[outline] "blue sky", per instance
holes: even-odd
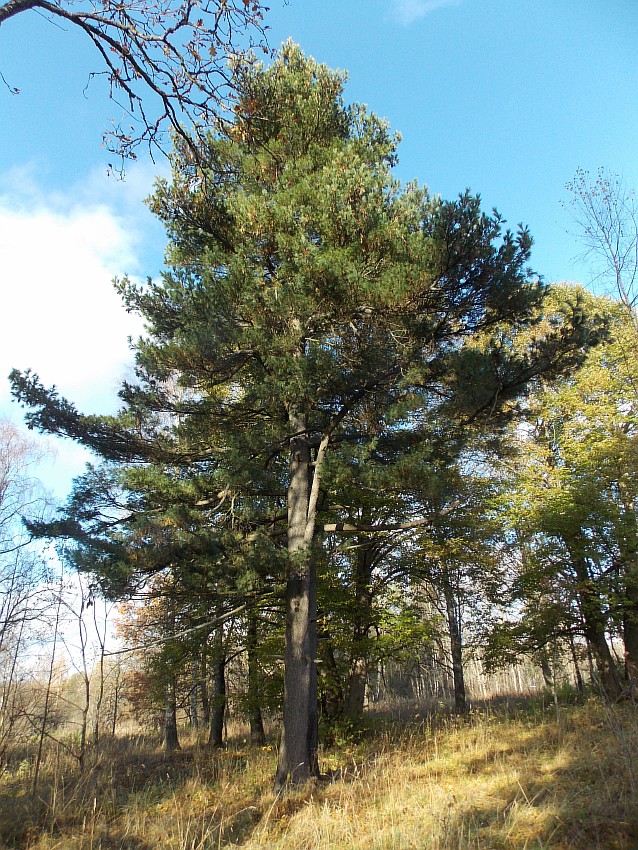
[[[404,181],[416,179],[448,198],[468,188],[481,194],[487,209],[496,206],[510,224],[527,223],[536,241],[531,264],[545,279],[589,281],[589,269],[575,258],[581,252],[561,203],[568,198],[564,187],[578,168],[609,167],[638,188],[638,2],[632,0],[275,0],[270,0],[269,38],[273,47],[290,36],[318,60],[348,71],[347,100],[365,102],[403,135],[397,176]],[[117,384],[127,367],[127,334],[137,335],[140,326],[122,311],[109,283],[117,274],[155,275],[162,264],[163,232],[142,205],[157,173],[167,170],[165,162],[144,159],[130,168],[124,184],[107,175],[108,154],[101,148],[101,133],[118,109],[108,101],[102,80],[96,79],[86,88],[89,73],[100,68],[93,50],[80,33],[66,32],[32,11],[5,22],[0,31],[0,72],[22,92],[16,97],[0,84],[0,288],[4,318],[0,346],[0,412],[18,422],[22,412],[9,402],[5,376],[13,366],[33,369],[88,411],[113,409]],[[66,492],[71,475],[80,471],[86,456],[73,447],[60,445],[56,462],[41,471],[44,479],[60,498]]]

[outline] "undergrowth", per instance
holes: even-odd
[[[271,791],[276,758],[274,745],[256,749],[237,738],[222,752],[211,753],[193,736],[184,739],[181,751],[167,759],[152,739],[141,737],[120,738],[104,743],[82,775],[61,749],[49,747],[36,796],[31,794],[29,753],[18,754],[6,767],[0,781],[0,846],[25,850],[209,850],[234,847],[285,850],[512,850],[631,850],[638,847],[638,792],[635,766],[638,762],[637,706],[629,703],[610,707],[595,701],[555,709],[538,701],[510,703],[473,712],[466,718],[414,712],[397,720],[375,717],[364,731],[345,728],[322,754],[323,779],[276,795]]]

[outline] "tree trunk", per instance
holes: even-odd
[[[577,653],[572,629],[570,627],[569,634],[569,643],[575,674],[578,691],[580,695],[583,695],[585,690]]]
[[[177,724],[176,681],[172,678],[167,688],[167,696],[166,705],[164,713],[164,747],[166,754],[171,754],[180,748],[178,737]]]
[[[346,703],[346,714],[353,719],[357,719],[362,717],[364,712],[365,698],[367,679],[367,659],[364,657],[356,657],[351,663],[348,680],[348,685]]]
[[[621,546],[621,554],[624,571],[624,597],[623,636],[625,648],[625,671],[629,692],[633,697],[638,696],[638,532],[636,516],[636,506],[633,500],[627,500],[623,507],[623,530]]]
[[[95,703],[95,716],[93,730],[93,745],[97,754],[100,743],[100,735],[101,721],[102,705],[104,701],[105,687],[105,673],[104,669],[105,651],[105,644],[103,638],[100,641],[100,657],[98,669],[99,671],[99,681],[97,697]]]
[[[622,686],[614,660],[604,635],[598,631],[593,632],[589,629],[588,638],[595,658],[597,670],[597,677],[600,686],[605,695],[610,699],[616,699],[622,693]]]
[[[368,673],[368,650],[367,643],[371,620],[372,595],[371,590],[372,574],[376,552],[376,545],[360,538],[356,552],[354,567],[354,577],[355,604],[352,652],[349,669],[345,710],[347,715],[356,719],[363,717]],[[361,516],[362,525],[369,522],[369,517]]]
[[[196,731],[199,727],[198,696],[199,684],[199,659],[196,651],[191,659],[191,680],[190,703],[190,720],[193,727]]]
[[[308,442],[305,419],[291,414],[290,423],[292,436],[290,442],[290,478],[288,490],[288,573],[286,589],[286,621],[283,725],[274,789],[280,789],[288,781],[299,784],[318,774],[318,749],[316,592],[316,565],[310,548],[313,541],[316,507],[316,496],[313,492],[318,484],[318,478],[311,489],[312,472],[310,448]],[[318,475],[319,457],[314,475]]]
[[[62,602],[63,576],[61,576],[56,603],[56,609],[51,660],[49,665],[47,682],[45,694],[45,698],[38,739],[38,744],[34,767],[31,792],[34,798],[37,792],[40,769],[42,760],[44,741],[47,729],[49,717],[52,687],[55,670],[55,664],[57,644],[59,636],[60,617]]]
[[[201,661],[201,667],[199,683],[199,687],[202,710],[202,721],[204,728],[209,728],[210,724],[210,707],[208,694],[207,673],[207,664],[206,653],[203,651]]]
[[[638,695],[638,604],[630,602],[628,602],[624,620],[625,669],[628,687],[632,695]]]
[[[605,696],[615,700],[622,692],[622,686],[616,665],[609,648],[605,633],[607,622],[598,590],[589,572],[586,560],[577,535],[575,540],[565,540],[577,581],[577,595],[586,639],[593,653],[598,671],[598,682]]]
[[[113,709],[111,721],[111,735],[114,739],[116,732],[119,707],[120,689],[121,667],[118,665],[116,672],[115,684],[113,692]]]
[[[592,686],[595,684],[597,677],[594,664],[594,660],[591,645],[585,634],[586,651],[590,682]],[[584,627],[583,632],[584,634]]]
[[[308,564],[305,571],[307,575],[299,574],[288,577],[286,603],[287,613],[284,681],[284,700],[283,725],[275,787],[279,790],[288,780],[293,784],[299,784],[318,774],[318,726],[316,660],[316,642],[314,634],[315,595],[311,573],[315,567]]]
[[[548,653],[546,648],[544,645],[539,652],[538,658],[542,673],[545,686],[550,690],[553,688],[554,680]]]
[[[263,746],[265,742],[265,733],[260,704],[260,674],[257,650],[258,642],[258,627],[256,614],[251,610],[248,616],[247,639],[248,679],[248,709],[250,728],[250,739],[253,744]]]
[[[450,648],[452,664],[455,707],[455,711],[460,714],[467,713],[466,691],[464,677],[463,660],[462,629],[458,599],[450,580],[446,566],[443,582],[443,587],[450,640]]]
[[[344,696],[342,684],[342,677],[340,676],[331,637],[327,631],[323,630],[318,636],[320,656],[322,661],[321,692],[321,708],[322,716],[328,719],[333,719],[338,717],[344,706]]]
[[[213,693],[211,703],[209,735],[208,746],[214,749],[221,749],[224,745],[224,724],[226,705],[226,685],[225,672],[226,660],[223,647],[223,636],[220,627],[216,655],[213,664]]]

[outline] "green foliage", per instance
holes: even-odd
[[[606,341],[592,349],[579,369],[563,377],[539,381],[525,411],[526,426],[518,431],[519,454],[517,468],[503,491],[503,507],[511,529],[510,534],[519,552],[516,574],[511,586],[512,597],[522,615],[520,620],[498,624],[492,631],[487,648],[487,662],[493,666],[522,653],[533,653],[554,641],[586,639],[601,664],[601,654],[606,657],[605,632],[621,634],[626,641],[636,598],[632,580],[636,562],[636,499],[638,492],[636,441],[636,360],[630,355],[633,327],[618,304],[576,291],[590,310],[603,315],[609,328]],[[573,288],[561,287],[552,292],[552,302],[559,305],[574,296]]]
[[[339,715],[331,717],[322,717],[322,737],[325,747],[336,748],[340,750],[348,750],[356,746],[379,730],[379,723],[372,717],[360,715],[355,716],[349,715]]]
[[[319,64],[288,42],[268,67],[253,63],[240,68],[233,121],[200,141],[196,157],[191,145],[176,139],[171,180],[159,180],[150,203],[168,233],[167,270],[159,279],[139,285],[126,278],[117,283],[127,309],[143,317],[147,334],[136,342],[136,379],[121,386],[122,411],[115,417],[84,416],[30,373],[12,375],[14,395],[29,408],[29,426],[70,437],[96,451],[107,463],[79,479],[60,523],[38,528],[38,534],[73,539],[75,565],[96,573],[104,589],[114,595],[130,591],[158,573],[170,576],[182,625],[198,624],[212,611],[223,613],[240,598],[282,620],[282,585],[288,580],[288,621],[297,609],[290,576],[309,582],[321,553],[320,520],[363,527],[357,544],[373,558],[367,565],[341,560],[335,574],[345,605],[322,590],[321,607],[335,616],[344,658],[394,652],[431,633],[407,605],[393,603],[386,588],[409,573],[409,544],[404,534],[395,547],[386,545],[385,530],[408,519],[452,512],[455,488],[461,488],[469,444],[496,420],[507,421],[534,378],[574,367],[602,325],[578,295],[546,310],[545,289],[528,267],[532,239],[526,229],[504,230],[501,216],[482,212],[480,198],[467,192],[450,202],[432,196],[416,183],[401,187],[391,174],[399,141],[383,120],[343,101],[344,76]],[[437,562],[467,563],[480,549],[471,541],[477,525],[459,512],[456,525],[437,525]],[[311,634],[315,623],[311,613],[298,633]]]

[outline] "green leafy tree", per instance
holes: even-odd
[[[607,342],[591,351],[583,365],[571,375],[543,382],[531,399],[528,410],[529,428],[521,442],[521,462],[512,499],[514,523],[525,552],[518,581],[519,597],[537,600],[535,622],[543,631],[569,637],[577,621],[596,659],[602,684],[609,696],[618,696],[622,686],[607,639],[608,632],[622,635],[625,644],[628,682],[635,688],[638,651],[636,640],[636,501],[636,478],[635,365],[625,356],[634,327],[624,307],[590,296],[609,316],[611,336]],[[537,617],[544,610],[547,617]]]

